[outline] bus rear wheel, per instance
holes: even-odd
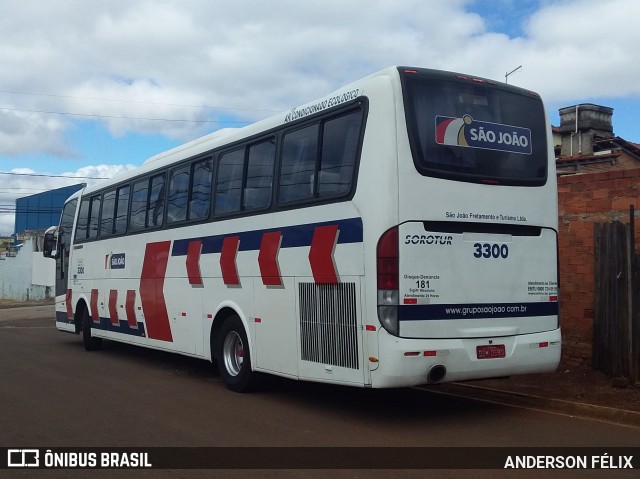
[[[102,338],[91,337],[93,336],[91,334],[92,322],[88,312],[88,309],[84,306],[82,314],[82,331],[83,343],[86,351],[95,351],[100,349],[102,345]]]
[[[244,328],[242,322],[239,317],[234,315],[228,318],[222,326],[219,337],[218,348],[218,365],[223,381],[228,389],[237,392],[247,392],[251,390],[255,382],[255,374],[252,370],[250,353],[247,336]]]

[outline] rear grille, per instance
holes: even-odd
[[[300,305],[301,355],[302,360],[354,369],[359,369],[358,352],[356,305],[356,283],[323,284],[307,283],[299,283]]]

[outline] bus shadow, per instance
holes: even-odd
[[[358,418],[371,423],[394,424],[414,427],[420,423],[427,423],[431,425],[455,422],[481,421],[486,420],[487,416],[497,414],[501,406],[477,401],[471,399],[440,394],[437,385],[424,388],[408,388],[374,389],[316,383],[273,377],[268,377],[259,393],[276,397],[285,402],[294,402],[327,414],[342,414]]]
[[[427,422],[432,425],[454,422],[483,421],[490,415],[497,415],[504,406],[438,393],[438,385],[420,388],[374,389],[301,381],[275,376],[261,374],[256,388],[248,394],[286,405],[309,408],[317,414],[336,415],[371,423],[407,425],[415,427],[416,423]],[[164,371],[171,376],[190,377],[197,381],[207,381],[207,386],[219,389],[221,394],[239,394],[227,390],[220,377],[217,365],[205,360],[113,341],[105,340],[98,354],[111,356],[122,362],[134,362],[141,367]],[[79,349],[84,349],[81,340],[71,343]]]

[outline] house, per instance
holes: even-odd
[[[637,219],[640,207],[640,146],[615,135],[613,129],[613,109],[593,104],[581,104],[559,109],[561,125],[553,128],[558,182],[560,298],[560,315],[563,332],[563,354],[570,362],[582,362],[591,363],[595,296],[594,255],[595,251],[594,234],[595,224],[609,223],[614,221],[629,222],[631,207],[635,209],[634,215]],[[640,244],[640,221],[636,219],[636,244]]]
[[[612,108],[591,104],[582,104],[559,109],[561,123],[559,127],[553,127],[553,133],[556,157],[556,166],[558,175],[581,173],[591,173],[618,170],[626,170],[640,167],[640,145],[629,142],[618,136],[614,135],[612,122],[613,112]]]

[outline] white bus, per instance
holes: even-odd
[[[59,330],[81,333],[87,350],[95,350],[104,338],[216,361],[228,389],[241,392],[251,388],[258,372],[298,379],[364,387],[382,388],[551,371],[559,364],[561,345],[558,311],[557,236],[557,189],[549,126],[540,97],[530,91],[472,76],[420,68],[392,67],[367,77],[318,100],[241,129],[223,130],[150,158],[136,171],[84,189],[67,200],[58,229],[47,235],[47,251],[57,262],[56,323]]]

